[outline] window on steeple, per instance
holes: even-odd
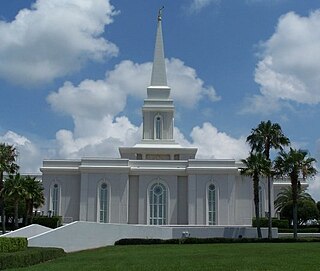
[[[162,116],[158,114],[155,116],[154,123],[154,138],[160,140],[158,139],[162,139],[162,127],[163,125],[162,120]]]

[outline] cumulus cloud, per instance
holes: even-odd
[[[138,142],[141,138],[141,128],[134,125],[129,121],[127,117],[118,117],[114,121],[112,117],[106,117],[101,120],[94,121],[90,119],[86,121],[86,126],[82,127],[83,128],[75,127],[78,131],[74,133],[68,130],[61,130],[57,132],[56,137],[59,148],[59,156],[65,158],[79,158],[85,156],[94,156],[115,157],[119,157],[118,146],[131,146]],[[90,129],[90,133],[84,129]]]
[[[197,13],[201,11],[204,8],[212,4],[216,4],[220,3],[220,0],[192,0],[192,1],[188,9],[190,13]]]
[[[107,57],[115,56],[118,52],[118,48],[112,43],[102,37],[105,26],[112,23],[113,17],[116,13],[113,6],[106,0],[52,0],[48,1],[44,0],[37,0],[30,9],[26,9],[20,10],[13,21],[9,22],[0,20],[0,34],[1,38],[0,49],[0,77],[15,83],[34,85],[40,83],[44,83],[78,70],[89,60],[100,61]]]
[[[108,71],[103,80],[84,80],[76,86],[69,82],[67,82],[60,88],[56,91],[51,93],[47,98],[48,102],[54,110],[65,114],[73,118],[74,124],[74,130],[61,130],[57,132],[56,138],[59,149],[59,157],[72,158],[84,156],[118,156],[118,146],[131,146],[137,143],[141,140],[141,127],[134,126],[126,116],[116,117],[125,109],[128,96],[130,96],[140,99],[146,98],[146,88],[150,81],[150,77],[152,66],[151,62],[139,64],[126,60],[118,64],[112,71]],[[174,58],[166,61],[168,78],[169,84],[172,88],[172,96],[175,101],[185,107],[192,108],[204,97],[215,101],[220,99],[212,86],[204,86],[204,82],[198,77],[194,69],[185,65],[181,60]],[[190,144],[184,139],[183,135],[178,133],[179,138],[186,144]]]
[[[204,123],[201,128],[198,126],[194,127],[191,133],[191,137],[193,141],[193,145],[198,147],[198,158],[203,158],[228,159],[232,158],[237,160],[245,158],[248,156],[249,148],[246,142],[246,137],[235,138],[225,133],[220,131],[210,123]]]
[[[117,64],[114,70],[107,72],[104,80],[84,80],[78,86],[74,86],[71,82],[67,82],[56,92],[51,93],[47,99],[54,110],[64,113],[73,117],[83,117],[95,119],[100,119],[108,115],[115,116],[123,110],[126,104],[126,100],[129,95],[141,99],[146,98],[146,87],[149,83],[152,66],[151,62],[139,64],[126,60]],[[186,65],[179,59],[172,58],[166,61],[168,77],[168,82],[172,89],[171,95],[174,100],[182,105],[189,108],[193,107],[204,97],[208,98],[212,101],[216,101],[220,99],[215,90],[212,86],[205,86],[203,81],[197,75],[194,69]]]
[[[3,142],[12,145],[16,148],[18,156],[17,158],[17,162],[20,167],[20,172],[25,173],[33,173],[38,172],[42,161],[42,156],[40,151],[35,144],[34,144],[27,138],[12,131],[8,131],[2,136],[0,136],[0,142]]]
[[[300,16],[294,12],[290,12],[280,17],[274,34],[265,42],[261,46],[262,50],[261,54],[262,58],[257,65],[255,72],[255,80],[260,86],[260,95],[256,95],[250,100],[251,104],[251,111],[257,111],[262,110],[267,107],[260,107],[259,105],[263,99],[273,101],[272,105],[276,110],[284,102],[292,102],[307,104],[320,104],[320,90],[318,87],[320,80],[319,72],[320,66],[320,10],[316,10],[307,17]]]

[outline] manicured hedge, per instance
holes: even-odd
[[[274,227],[281,228],[286,229],[284,228],[289,228],[289,225],[288,220],[284,220],[273,218],[272,221],[272,226]],[[260,227],[268,227],[268,218],[260,218]],[[252,220],[252,226],[255,227],[256,227],[256,220],[254,217]]]
[[[33,218],[33,224],[37,224],[51,228],[56,228],[62,225],[62,217],[60,216],[47,217],[45,216],[37,216]]]
[[[320,233],[320,228],[318,227],[307,227],[303,228],[298,228],[298,233]],[[278,229],[278,232],[281,233],[293,233],[293,229]]]
[[[320,238],[301,238],[296,240],[292,238],[279,238],[269,239],[265,238],[261,239],[253,238],[214,238],[194,238],[172,239],[163,240],[161,239],[140,239],[134,238],[136,239],[121,239],[115,242],[115,245],[145,245],[168,244],[200,244],[223,243],[267,243],[265,242],[272,243],[280,243],[303,242],[320,242]]]
[[[11,268],[17,268],[24,267],[36,264],[54,259],[65,255],[66,254],[63,249],[57,248],[29,248],[25,250],[12,253],[0,253],[0,270]]]
[[[25,250],[27,247],[28,243],[26,238],[20,237],[0,237],[0,252],[5,252],[5,253],[9,252],[13,252]]]

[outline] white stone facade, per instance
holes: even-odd
[[[195,160],[197,148],[183,147],[176,143],[173,138],[174,116],[174,106],[173,101],[170,97],[170,89],[167,85],[161,25],[161,18],[159,16],[151,84],[147,89],[147,97],[142,108],[143,120],[143,133],[141,143],[131,147],[119,147],[121,159],[89,158],[84,158],[76,160],[45,160],[41,169],[46,201],[43,212],[62,216],[65,222],[80,221],[129,224],[164,225],[251,225],[253,213],[253,191],[251,179],[240,175],[239,171],[240,163],[234,160]],[[265,215],[267,204],[266,184],[262,179],[261,186],[261,215]],[[272,203],[274,199],[273,191],[271,197]]]

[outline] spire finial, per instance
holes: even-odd
[[[164,6],[163,6],[159,9],[158,14],[158,21],[161,21],[162,19],[162,11],[164,8]]]

